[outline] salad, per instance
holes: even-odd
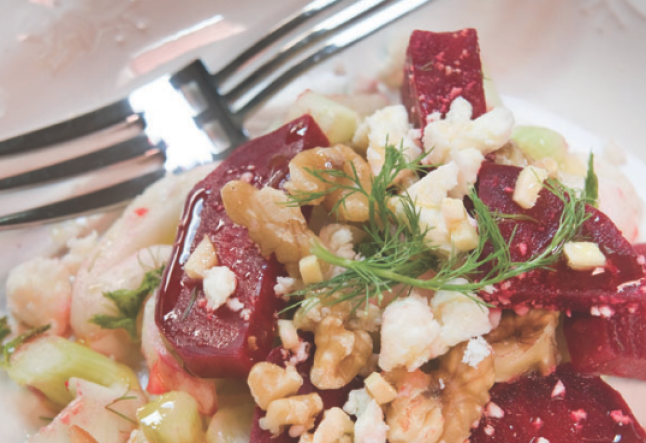
[[[105,233],[72,238],[62,256],[36,258],[17,266],[6,283],[10,316],[0,320],[4,371],[18,384],[30,388],[51,411],[31,442],[355,442],[359,443],[404,442],[643,442],[646,435],[623,399],[599,375],[646,379],[644,316],[646,246],[636,244],[638,218],[609,214],[599,184],[608,172],[591,155],[583,158],[569,151],[563,136],[547,128],[515,125],[513,114],[499,103],[482,72],[477,35],[473,28],[448,33],[412,32],[400,78],[401,104],[304,92],[290,108],[285,124],[237,149],[221,164],[162,179],[137,198]]]

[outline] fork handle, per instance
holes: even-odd
[[[145,124],[142,118],[134,112],[128,100],[124,100],[111,104],[100,109],[42,129],[8,139],[0,142],[0,155],[20,153],[66,141],[93,133],[120,123],[136,123],[143,128]]]

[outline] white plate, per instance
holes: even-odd
[[[344,65],[351,76],[372,77],[382,63],[387,43],[415,28],[442,31],[471,27],[478,29],[483,57],[496,86],[520,119],[554,126],[565,134],[571,144],[580,150],[599,149],[609,138],[630,152],[626,170],[646,202],[646,189],[641,178],[646,168],[637,158],[646,159],[646,127],[643,120],[646,91],[646,0],[437,0],[419,12],[322,66],[320,72]],[[200,55],[213,70],[218,67],[285,15],[306,0],[271,2],[256,0],[217,1],[199,0],[180,2],[172,0],[29,0],[3,0],[0,13],[0,139],[51,123],[115,100],[152,78],[177,68]],[[0,375],[0,441],[10,443],[23,441],[26,426],[43,423],[25,392],[7,383],[4,374]],[[0,234],[0,281],[4,280],[7,270],[37,250],[50,250],[57,245],[48,229]],[[646,425],[646,383],[621,381],[616,384],[632,406],[638,420]],[[320,86],[321,76],[309,75],[281,97],[289,102],[302,86]]]

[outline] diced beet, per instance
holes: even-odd
[[[473,108],[472,118],[474,119],[486,112],[486,105],[483,86],[483,78],[477,32],[473,29],[466,29],[455,32],[439,33],[416,30],[411,35],[407,52],[407,58],[404,70],[404,80],[401,91],[403,103],[408,111],[410,120],[415,126],[423,129],[426,125],[428,116],[434,112],[438,112],[443,116],[447,113],[453,100],[460,96],[470,102]]]
[[[646,442],[646,434],[619,393],[613,389],[597,376],[582,375],[573,370],[570,365],[562,365],[551,375],[545,378],[534,375],[521,378],[511,383],[496,384],[491,391],[491,403],[485,407],[485,412],[477,428],[472,433],[470,441],[474,443],[503,442],[566,443],[594,442],[605,443],[619,442],[624,443]]]
[[[565,317],[563,328],[572,364],[575,369],[584,373],[611,375],[646,380],[646,302],[633,312],[607,313],[602,312],[595,315],[584,313],[572,313],[571,317]]]
[[[593,207],[587,205],[586,212],[591,216],[582,226],[582,237],[597,244],[606,258],[606,264],[601,270],[589,271],[576,271],[570,268],[563,258],[552,266],[553,270],[537,269],[496,285],[496,292],[481,292],[481,296],[491,303],[499,306],[516,308],[531,307],[589,312],[594,308],[609,307],[615,310],[627,310],[639,303],[643,295],[637,283],[644,275],[638,254],[608,217]],[[507,214],[521,214],[529,216],[534,220],[502,219],[498,225],[505,239],[509,240],[515,232],[510,248],[512,261],[525,261],[548,246],[558,226],[564,203],[546,188],[542,190],[534,208],[526,210],[517,205],[512,199],[516,181],[521,168],[484,162],[479,172],[478,195],[491,210]]]
[[[223,208],[220,190],[230,180],[247,179],[256,187],[271,186],[278,189],[287,178],[289,161],[302,150],[328,145],[327,138],[310,116],[306,115],[265,136],[255,139],[236,149],[221,165],[194,188],[187,199],[172,256],[160,286],[156,314],[156,322],[170,349],[181,361],[186,369],[197,376],[208,378],[246,378],[253,364],[264,359],[270,351],[273,339],[274,317],[280,302],[273,291],[277,275],[283,270],[274,257],[267,259],[261,256],[255,243],[250,239],[246,228],[233,224]],[[204,306],[204,295],[200,281],[189,278],[183,270],[183,263],[206,234],[216,247],[220,266],[228,266],[237,276],[237,288],[232,297],[236,297],[244,306],[239,312],[233,312],[226,305],[211,313]]]
[[[329,390],[320,390],[311,383],[309,376],[313,363],[315,348],[311,334],[306,334],[306,340],[309,344],[309,356],[307,360],[296,365],[296,369],[303,379],[303,384],[296,395],[304,395],[312,393],[318,393],[322,400],[325,410],[335,407],[342,407],[347,400],[350,391],[356,389],[363,387],[363,383],[361,379],[357,377],[347,385],[339,389]],[[260,428],[259,421],[267,413],[257,406],[254,413],[249,443],[297,443],[299,438],[290,437],[287,429],[277,437],[273,438],[271,433]],[[272,350],[267,358],[268,362],[284,367],[290,355],[289,352],[280,347]],[[323,413],[320,413],[316,421],[317,426],[320,421]]]

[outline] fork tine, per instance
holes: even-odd
[[[146,135],[140,134],[128,140],[93,152],[48,166],[0,179],[0,191],[41,184],[41,183],[53,181],[98,169],[124,161],[134,159],[142,156],[147,157],[163,154],[165,146],[163,144],[153,145]]]
[[[287,18],[275,27],[265,36],[243,52],[216,73],[212,75],[217,84],[226,80],[235,72],[252,59],[271,45],[308,20],[338,3],[343,0],[315,0],[308,4],[300,11]]]
[[[117,124],[125,122],[141,125],[142,129],[146,125],[141,116],[134,112],[128,100],[124,99],[83,115],[25,134],[10,138],[0,142],[0,155],[21,153],[87,135]]]
[[[235,112],[237,118],[243,119],[249,114],[256,109],[294,79],[312,67],[327,59],[341,51],[357,43],[395,21],[414,11],[432,0],[396,0],[385,9],[374,14],[359,24],[329,39],[327,44],[303,60],[289,68],[277,77]]]
[[[78,216],[102,210],[107,210],[121,206],[138,195],[146,188],[165,175],[165,170],[160,169],[139,177],[86,194],[21,212],[0,216],[0,230],[11,229],[20,226],[26,226],[44,222],[53,222],[74,216]]]
[[[259,67],[251,74],[223,95],[226,100],[233,102],[241,97],[260,82],[264,78],[284,65],[286,61],[292,58],[309,47],[378,11],[382,8],[393,2],[393,0],[361,0],[351,5],[323,21],[314,28],[295,38],[269,60]],[[217,86],[218,78],[214,77]]]

